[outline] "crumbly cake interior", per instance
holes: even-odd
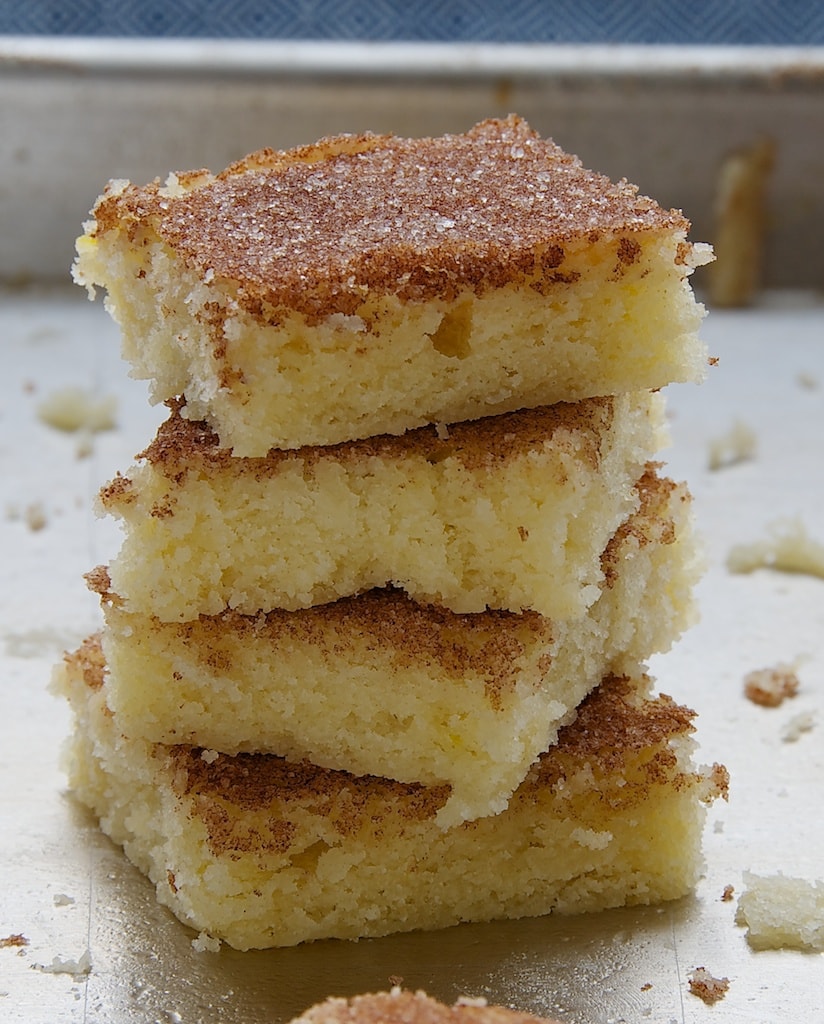
[[[102,643],[109,669],[107,700],[126,734],[162,743],[194,743],[225,752],[266,751],[332,768],[431,785],[449,782],[451,796],[437,816],[442,826],[500,811],[539,753],[555,741],[558,729],[602,676],[666,650],[695,617],[692,590],[700,572],[686,488],[659,476],[651,466],[638,485],[640,507],[616,532],[600,558],[605,581],[588,614],[572,622],[498,611],[464,615],[414,602],[397,590],[375,590],[319,608],[245,616],[232,612],[175,625],[124,610],[103,569],[91,580],[101,592],[106,619]]]
[[[227,755],[188,746],[167,747],[125,737],[106,703],[105,665],[99,646],[91,640],[56,669],[55,687],[68,696],[79,722],[67,758],[73,791],[99,816],[102,828],[155,883],[158,898],[185,922],[240,949],[291,944],[326,937],[352,938],[447,926],[461,921],[589,911],[620,905],[657,902],[682,896],[692,888],[700,870],[701,803],[726,792],[726,772],[719,767],[696,770],[691,761],[691,713],[664,696],[652,698],[646,678],[610,677],[582,703],[576,721],[562,731],[558,744],[542,757],[501,814],[442,831],[434,818],[448,798],[448,786],[430,788],[292,764],[268,754]]]
[[[261,151],[216,176],[204,171],[171,176],[166,186],[110,182],[79,242],[74,278],[91,289],[105,287],[108,308],[122,329],[123,352],[137,377],[148,379],[155,402],[185,395],[188,416],[209,421],[224,444],[240,456],[264,456],[271,447],[290,448],[403,431],[432,422],[456,422],[523,408],[704,378],[707,352],[695,335],[704,313],[689,287],[689,273],[710,258],[708,247],[687,243],[688,223],[678,211],[665,211],[626,182],[612,184],[513,117],[480,124],[466,134],[413,140],[382,136],[340,137],[292,152]]]
[[[639,503],[635,486],[647,462],[667,440],[662,395],[639,390],[623,395],[521,411],[442,429],[422,428],[400,437],[384,436],[328,448],[308,447],[296,452],[274,450],[264,459],[239,459],[220,446],[210,428],[183,419],[175,408],[137,465],[102,489],[101,506],[124,524],[124,543],[109,567],[113,588],[128,609],[171,621],[188,621],[229,608],[248,614],[279,608],[304,608],[388,584],[400,587],[418,601],[441,604],[456,612],[480,612],[487,608],[530,609],[560,620],[582,615],[598,595],[603,576],[599,559],[611,535]]]

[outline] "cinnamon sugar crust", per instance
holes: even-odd
[[[67,652],[64,656],[65,663],[80,673],[84,683],[90,690],[97,691],[103,687],[106,675],[106,664],[101,645],[101,638],[100,633],[95,633],[84,640],[75,652]]]
[[[351,465],[370,458],[397,459],[418,455],[434,464],[453,457],[471,471],[493,466],[548,444],[567,449],[586,466],[596,471],[600,461],[599,436],[612,422],[615,404],[614,396],[605,396],[485,417],[472,422],[416,428],[401,435],[383,435],[326,446],[305,446],[296,450],[271,449],[265,457],[238,460],[229,449],[222,447],[216,434],[207,423],[184,418],[185,404],[178,400],[168,403],[170,413],[147,448],[136,456],[161,469],[166,476],[177,481],[193,468],[249,473],[258,479],[277,471],[284,461],[299,458],[304,465],[311,466],[323,459]],[[119,477],[101,491],[103,504],[128,498],[129,486],[127,478]]]
[[[211,762],[202,759],[202,749],[183,745],[169,748],[169,768],[176,791],[183,795],[196,793],[200,802],[210,798],[227,801],[247,809],[270,807],[279,801],[309,801],[319,814],[332,813],[332,801],[344,795],[352,813],[373,797],[395,808],[402,817],[417,820],[433,816],[448,797],[449,786],[426,787],[413,783],[401,783],[373,776],[356,777],[346,772],[322,769],[307,762],[295,765],[273,755],[256,753],[222,756]],[[663,694],[654,701],[633,701],[636,688],[626,676],[609,676],[580,704],[575,721],[561,729],[555,746],[540,756],[536,766],[515,794],[514,800],[528,800],[537,791],[564,778],[574,761],[576,768],[586,762],[597,776],[621,775],[629,761],[644,750],[652,752],[644,767],[642,781],[647,787],[671,776],[677,757],[666,745],[677,736],[692,733],[695,713]],[[621,796],[625,805],[644,799],[643,786],[634,786]],[[684,785],[692,780],[684,775]]]
[[[535,286],[564,280],[565,247],[572,241],[618,237],[615,273],[636,260],[640,249],[629,233],[686,230],[689,224],[679,211],[666,211],[627,182],[613,183],[532,130],[522,119],[512,115],[505,120],[486,120],[465,134],[413,140],[384,135],[339,136],[290,152],[258,151],[215,177],[201,171],[177,176],[174,189],[156,183],[104,195],[95,208],[96,233],[124,228],[139,245],[139,226],[151,220],[157,233],[189,266],[237,284],[237,302],[253,315],[268,319],[275,308],[293,309],[315,322],[333,313],[354,314],[367,294],[396,294],[402,301],[452,300],[467,290],[477,295],[513,282],[532,280]]]
[[[550,1020],[505,1007],[487,1004],[484,999],[460,1000],[452,1006],[445,1005],[420,991],[414,992],[395,989],[389,992],[363,994],[348,999],[333,997],[310,1008],[290,1024],[557,1024]]]

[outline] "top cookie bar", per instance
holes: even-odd
[[[135,376],[150,380],[153,401],[184,397],[187,416],[208,421],[223,445],[239,456],[264,456],[270,449],[330,444],[437,423],[464,421],[522,408],[703,379],[707,354],[696,333],[703,315],[688,282],[692,269],[710,259],[709,248],[687,242],[688,221],[677,211],[666,211],[627,182],[612,183],[512,116],[483,122],[464,134],[422,139],[367,134],[340,136],[289,151],[260,150],[216,175],[196,170],[141,187],[122,181],[109,183],[79,241],[74,278],[89,289],[106,288],[108,308],[123,330],[123,352]]]

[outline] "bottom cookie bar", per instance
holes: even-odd
[[[68,758],[69,781],[77,797],[99,816],[102,828],[155,884],[158,896],[183,922],[239,949],[288,945],[325,937],[354,938],[453,925],[459,922],[590,911],[628,904],[647,904],[683,896],[693,888],[701,868],[702,804],[726,792],[725,768],[696,769],[691,762],[691,712],[664,696],[652,697],[648,678],[609,677],[582,704],[575,722],[561,730],[558,743],[540,758],[501,814],[442,830],[434,819],[449,795],[449,786],[425,787],[287,762],[271,754],[225,754],[184,745],[166,746],[124,737],[107,705],[105,664],[97,639],[90,639],[56,669],[54,687],[68,697],[78,718]]]

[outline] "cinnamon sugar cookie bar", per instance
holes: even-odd
[[[99,646],[91,640],[59,666],[54,683],[71,701],[78,722],[67,757],[70,782],[75,795],[99,816],[102,828],[155,884],[158,899],[186,923],[239,949],[288,945],[324,937],[355,938],[416,929],[433,929],[469,921],[591,911],[628,904],[646,904],[681,897],[695,885],[701,868],[700,837],[705,813],[701,804],[724,792],[727,774],[722,768],[696,769],[691,762],[691,713],[665,697],[652,698],[645,677],[608,677],[580,707],[576,721],[562,730],[557,744],[540,759],[501,814],[441,830],[435,819],[449,796],[449,786],[431,787],[356,776],[262,754],[228,755],[187,745],[165,746],[125,736],[108,706],[104,663]]]
[[[183,395],[187,417],[209,421],[223,445],[239,456],[264,456],[270,449],[325,445],[437,423],[454,423],[517,409],[704,378],[706,351],[696,335],[703,313],[687,281],[693,268],[711,259],[708,247],[687,242],[688,222],[679,211],[666,211],[627,182],[611,183],[514,116],[482,122],[466,133],[418,140],[371,134],[338,136],[290,151],[260,150],[219,173],[190,171],[141,187],[123,180],[109,183],[79,241],[74,277],[90,290],[105,288],[108,308],[122,329],[123,352],[135,376],[149,380],[155,402]]]
[[[436,603],[458,612],[530,609],[561,620],[582,615],[598,595],[603,576],[599,558],[614,531],[639,502],[635,484],[666,437],[662,397],[654,392],[632,393],[486,418],[441,430],[422,427],[401,437],[385,436],[330,447],[271,452],[265,459],[235,459],[206,426],[183,419],[175,408],[136,466],[101,490],[101,507],[124,525],[123,547],[110,564],[112,587],[128,610],[179,623],[231,609],[244,613],[309,607],[385,585],[398,586],[418,601]]]

